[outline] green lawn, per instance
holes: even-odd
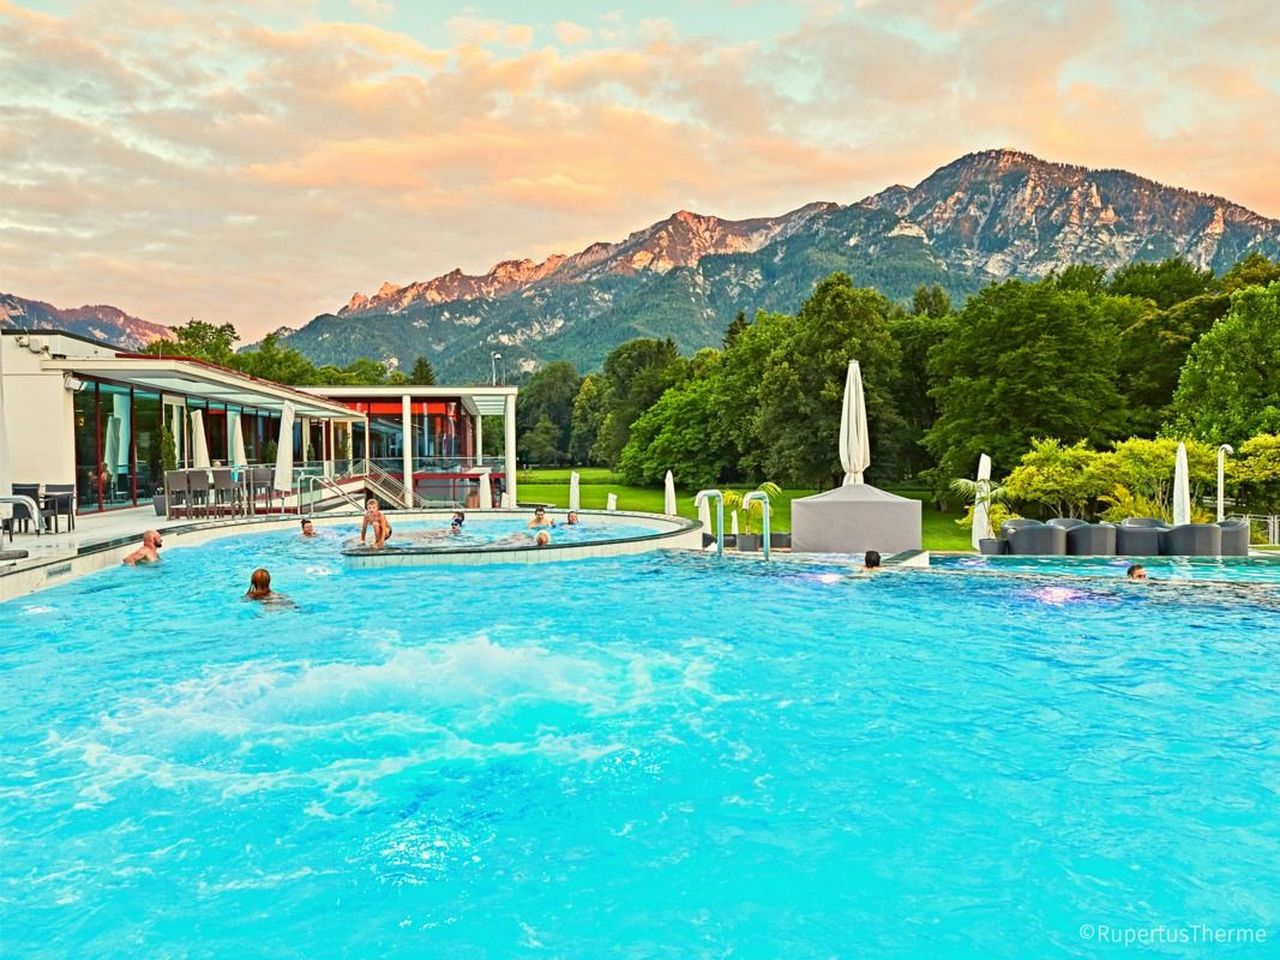
[[[618,494],[618,509],[660,513],[663,507],[663,489],[627,486],[607,468],[579,468],[581,505],[585,509],[605,509],[608,493]],[[926,491],[914,489],[894,489],[896,493],[925,501],[922,514],[924,548],[932,550],[970,550],[969,533],[954,522],[960,514],[956,512],[938,512],[928,503]],[[567,506],[570,468],[522,470],[517,475],[519,500],[526,503],[541,502],[563,508]],[[772,528],[778,532],[790,532],[791,500],[815,493],[814,489],[786,488],[772,507]],[[697,519],[693,498],[697,491],[677,487],[677,505],[680,516]],[[750,485],[732,485],[728,488],[744,491],[752,489]]]

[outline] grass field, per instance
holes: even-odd
[[[660,513],[663,507],[663,489],[627,486],[607,468],[579,468],[581,506],[585,509],[605,509],[608,493],[618,494],[618,509]],[[936,511],[928,502],[926,491],[917,489],[891,489],[897,494],[925,501],[922,513],[924,548],[931,550],[970,550],[969,533],[954,522],[960,513]],[[542,502],[562,508],[567,506],[570,469],[547,468],[520,471],[518,475],[518,494],[523,503]],[[777,532],[790,532],[791,500],[816,493],[815,489],[785,488],[772,507],[772,527]],[[680,516],[697,519],[693,500],[696,491],[677,487],[677,505]],[[744,491],[752,489],[751,485],[729,485],[729,489]]]

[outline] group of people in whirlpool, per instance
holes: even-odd
[[[384,548],[392,533],[392,528],[377,499],[370,497],[367,501],[358,539],[350,542],[376,550]],[[536,533],[519,532],[491,542],[489,546],[528,546],[545,547],[551,543],[551,531],[558,523],[547,514],[545,507],[537,506],[526,527]],[[270,574],[266,568],[258,568],[252,572],[250,586],[243,599],[268,603],[291,603],[288,597],[272,590]],[[125,565],[153,564],[159,561],[159,551],[163,544],[163,536],[156,529],[144,532],[141,545],[122,559]],[[431,530],[414,532],[406,536],[412,541],[427,541],[462,534],[466,518],[465,511],[454,511],[448,531]],[[318,537],[313,520],[305,518],[300,521],[302,538]],[[580,524],[576,511],[569,510],[563,525],[574,526]]]

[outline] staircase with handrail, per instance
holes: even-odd
[[[317,485],[336,494],[339,498],[357,510],[364,510],[364,504],[334,481],[326,476],[311,475],[304,478],[308,492],[308,515],[314,515],[317,501],[315,490]]]

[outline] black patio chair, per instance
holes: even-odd
[[[57,516],[66,515],[69,530],[74,530],[76,513],[75,484],[45,484],[45,498],[44,502],[47,509],[51,508],[55,516],[55,526]]]

